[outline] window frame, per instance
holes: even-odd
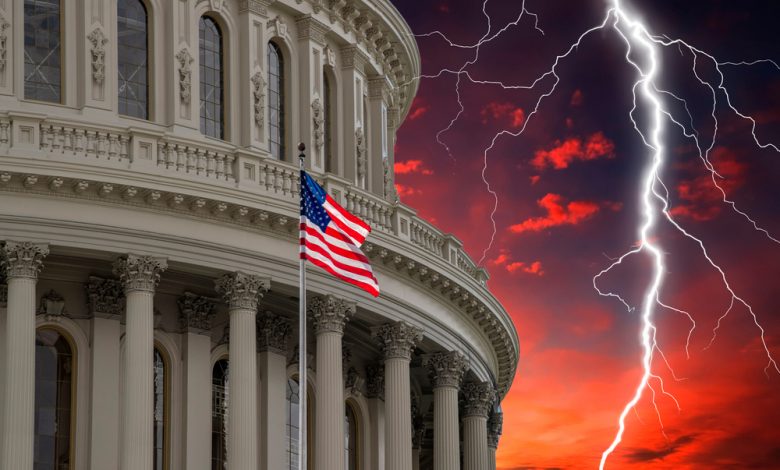
[[[117,101],[117,114],[124,118],[137,119],[145,121],[152,121],[154,114],[154,98],[152,85],[154,71],[153,56],[152,51],[154,50],[153,31],[154,33],[152,10],[150,6],[146,0],[135,0],[143,7],[145,14],[145,24],[146,72],[146,105],[145,107],[146,117],[140,117],[128,114],[123,114],[120,110],[120,104],[121,98],[119,94],[120,82],[120,74],[121,56],[119,40],[119,15],[118,13],[119,1],[130,1],[128,0],[118,0],[116,4],[117,8],[116,18],[117,46],[117,56],[116,60],[117,66],[117,91],[116,95]]]
[[[162,469],[156,470],[169,470],[171,457],[170,441],[171,427],[171,392],[172,382],[171,378],[172,368],[171,357],[168,351],[160,342],[155,339],[153,351],[153,361],[155,351],[159,353],[163,363],[164,378],[163,379],[163,462]],[[153,456],[156,449],[153,444]],[[154,470],[154,460],[152,464]]]
[[[225,75],[228,63],[227,52],[226,28],[221,20],[215,15],[210,12],[206,12],[198,18],[198,73],[199,77],[198,81],[199,99],[199,128],[202,135],[207,137],[224,141],[228,140],[228,109],[227,88],[228,82]],[[203,93],[199,93],[203,87],[205,78],[206,66],[201,59],[201,54],[203,50],[201,32],[202,34],[201,26],[206,21],[210,21],[214,26],[219,36],[219,75],[219,89],[220,93],[219,104],[219,121],[212,119],[210,120],[219,123],[219,130],[218,135],[212,135],[207,133],[204,127],[204,117],[207,103],[204,99]],[[215,88],[214,84],[210,83],[206,85]],[[217,70],[212,67],[209,70]],[[212,53],[215,51],[207,51]]]
[[[66,41],[67,37],[63,31],[67,25],[66,22],[66,8],[63,8],[63,0],[57,0],[58,4],[59,22],[58,20],[59,32],[59,42],[58,46],[59,64],[59,93],[58,100],[45,100],[35,97],[27,97],[26,90],[27,78],[25,69],[27,65],[25,40],[27,15],[25,13],[26,4],[28,0],[23,0],[20,6],[22,23],[21,32],[21,46],[20,69],[21,85],[21,99],[25,101],[50,105],[66,105],[66,72],[65,55]],[[30,1],[37,2],[35,0]]]
[[[287,103],[289,91],[287,89],[287,77],[288,73],[287,66],[288,59],[285,55],[284,48],[278,41],[272,39],[268,41],[266,47],[267,63],[268,111],[268,150],[272,157],[280,161],[287,161],[287,136],[288,132],[287,125]],[[278,95],[277,104],[278,102],[277,115],[277,124],[272,119],[272,94]],[[274,78],[271,65],[271,51],[273,50],[278,58],[278,72]],[[272,137],[272,130],[276,126],[279,130],[279,135],[278,142],[275,142]],[[278,80],[278,92],[272,91],[272,82],[274,79]],[[274,155],[274,142],[278,145],[279,150],[278,155]]]
[[[214,380],[213,376],[214,372],[214,368],[222,361],[225,361],[227,364],[225,378],[227,378],[225,387],[227,391],[227,381],[229,381],[229,355],[221,355],[217,360],[213,362],[211,368],[212,374],[212,380],[211,399],[212,405],[214,402]],[[213,448],[213,441],[214,427],[213,414],[214,410],[212,408],[211,427],[211,436],[212,450]],[[215,457],[212,452],[210,460],[210,468],[214,470],[214,461]],[[222,434],[225,439],[227,435],[227,431],[223,430]],[[227,457],[227,445],[225,441],[225,454]],[[226,465],[222,470],[227,470]],[[226,421],[223,418],[223,426]]]

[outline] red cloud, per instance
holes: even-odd
[[[515,233],[520,233],[528,231],[540,231],[551,227],[565,225],[576,225],[590,218],[600,210],[600,204],[588,201],[572,201],[564,206],[562,196],[557,194],[549,193],[538,201],[538,205],[547,211],[547,215],[543,217],[530,218],[518,224],[510,225],[510,230]]]
[[[417,97],[413,102],[412,107],[407,117],[407,120],[413,121],[425,115],[430,108],[431,107],[423,105],[421,100]]]
[[[583,94],[581,90],[577,89],[578,90],[575,90],[571,97],[570,104],[572,106],[579,106],[582,104],[583,100]]]
[[[420,160],[406,160],[408,161],[395,162],[394,166],[394,170],[396,174],[401,174],[420,173],[424,175],[429,175],[433,174],[432,170],[424,168],[424,163]]]
[[[525,115],[524,110],[509,103],[503,103],[489,102],[481,111],[482,120],[483,124],[487,124],[488,115],[495,120],[509,119],[510,123],[513,128],[518,128],[522,126],[525,120]]]
[[[534,175],[530,177],[530,181],[532,185],[534,185],[539,182],[540,178],[540,175]]]
[[[505,250],[501,250],[500,254],[494,259],[490,260],[489,263],[493,265],[502,265],[506,263],[509,259],[509,255],[508,254]]]
[[[531,161],[531,164],[538,169],[543,169],[550,166],[556,169],[566,169],[574,160],[589,161],[604,157],[613,159],[615,147],[613,142],[604,136],[603,132],[596,132],[585,141],[579,138],[569,138],[562,142],[556,140],[555,147],[549,150],[538,150]]]
[[[421,194],[421,190],[397,183],[395,183],[395,187],[396,191],[400,197],[404,197]]]
[[[681,181],[676,187],[678,196],[683,203],[672,208],[670,212],[673,216],[681,216],[697,221],[705,221],[712,220],[720,214],[722,207],[722,195],[712,182],[711,176],[708,172],[694,178]],[[724,178],[720,179],[716,175],[716,180],[727,195],[733,192],[744,184],[746,166],[742,163],[738,162],[735,155],[724,147],[718,147],[713,150],[711,160],[715,170]]]
[[[510,273],[521,272],[538,276],[542,276],[545,274],[542,268],[542,265],[540,261],[534,261],[529,265],[525,263],[521,262],[514,262],[506,265],[506,270]]]

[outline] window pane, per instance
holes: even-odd
[[[72,410],[72,373],[74,369],[72,350],[69,341],[56,330],[43,328],[36,332],[35,372],[35,429],[34,466],[35,470],[71,470],[71,457],[70,453]]]
[[[212,470],[227,470],[227,445],[226,441],[227,431],[228,386],[229,374],[228,370],[229,364],[227,360],[223,359],[216,362],[213,369],[212,382],[212,457],[211,466]]]
[[[166,399],[168,392],[168,380],[167,376],[166,363],[160,351],[155,347],[153,356],[154,390],[153,434],[154,456],[153,460],[154,466],[154,470],[164,470],[167,457],[167,449],[165,444],[166,434],[166,426],[168,413]]]
[[[200,61],[200,127],[203,134],[220,139],[224,138],[223,79],[222,72],[223,64],[222,35],[219,27],[213,19],[207,16],[202,16],[199,24],[200,32],[200,49],[199,53]]]
[[[282,53],[278,46],[272,42],[268,42],[268,56],[269,70],[268,75],[269,93],[269,150],[273,157],[283,161],[285,157],[285,149],[284,142],[285,138],[284,113],[284,66]]]
[[[24,0],[24,34],[25,38],[24,59],[24,97],[30,99],[52,102],[61,102],[61,60],[60,0]]]
[[[147,84],[148,80],[148,28],[147,13],[144,3],[140,0],[118,0],[117,8],[118,90],[121,114],[148,120],[149,113]]]

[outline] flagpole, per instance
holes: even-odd
[[[307,464],[307,366],[306,303],[306,280],[305,259],[299,255],[300,259],[299,306],[299,388],[299,415],[298,424],[299,434],[298,438],[299,448],[299,470],[307,470]],[[301,175],[299,193],[299,197],[302,197],[302,191],[304,182],[302,177],[305,166],[305,143],[299,143],[298,150],[300,151],[299,158],[299,164]]]

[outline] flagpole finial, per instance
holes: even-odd
[[[301,141],[298,145],[298,150],[300,151],[299,158],[300,167],[303,169],[306,156],[304,152],[306,149],[306,145],[302,142]]]

